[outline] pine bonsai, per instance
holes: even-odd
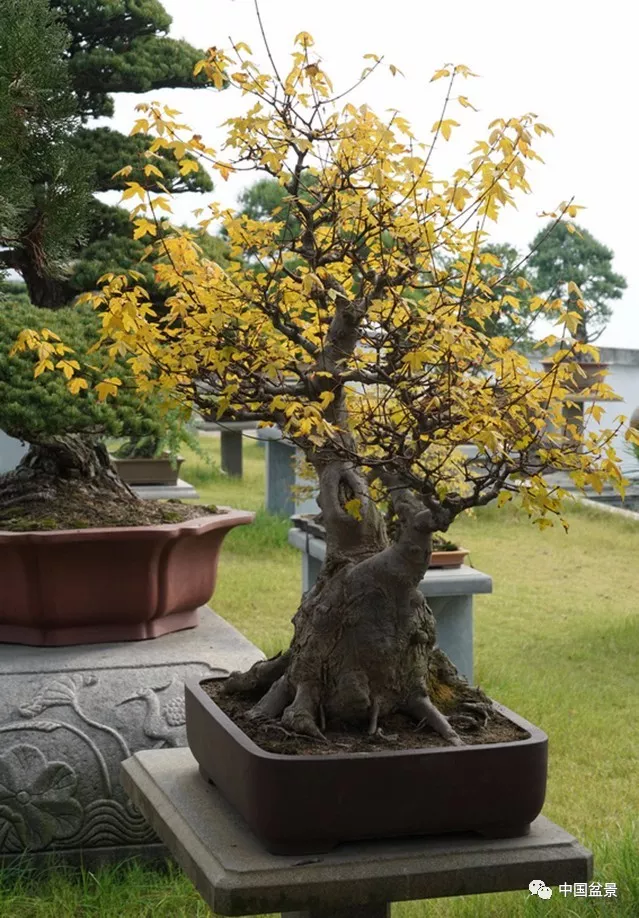
[[[53,518],[71,487],[90,507],[95,498],[112,496],[129,508],[135,519],[140,501],[117,476],[104,443],[105,439],[125,436],[166,441],[167,436],[180,437],[184,428],[184,411],[174,408],[167,418],[161,399],[153,392],[146,398],[134,387],[123,387],[117,402],[107,401],[105,394],[113,389],[113,376],[127,373],[125,360],[121,357],[112,362],[107,355],[88,355],[99,333],[99,318],[87,304],[76,309],[44,310],[8,297],[0,297],[0,428],[12,436],[30,444],[30,449],[16,470],[0,477],[0,528],[6,528],[29,515],[30,509],[47,505],[47,517]],[[39,326],[43,321],[47,323],[48,333],[38,346],[38,352],[11,353],[20,332]],[[73,376],[75,368],[80,368],[79,358],[89,373],[83,380]],[[58,372],[44,372],[55,367]]]
[[[446,141],[457,124],[449,111],[463,79],[471,74],[464,66],[445,66],[434,77],[446,81],[448,102],[426,145],[418,144],[407,121],[395,112],[382,117],[334,92],[307,33],[299,33],[290,73],[260,73],[242,43],[229,56],[213,48],[199,67],[218,86],[225,78],[253,99],[252,108],[229,121],[224,159],[178,128],[170,111],[148,105],[145,130],[163,135],[178,162],[186,151],[205,156],[224,177],[239,163],[274,178],[286,188],[287,207],[302,233],[282,235],[280,222],[226,213],[212,204],[212,218],[221,218],[232,250],[226,270],[204,258],[188,234],[155,223],[144,187],[130,186],[140,204],[134,218],[166,258],[158,271],[173,290],[163,319],[150,322],[143,312],[149,300],[141,286],[120,276],[109,279],[94,303],[103,313],[103,344],[132,353],[131,371],[139,386],[159,388],[220,416],[280,425],[317,471],[327,551],[320,577],[294,615],[295,634],[287,652],[228,679],[226,691],[256,693],[253,715],[279,718],[286,729],[319,737],[330,720],[355,722],[374,733],[389,713],[400,709],[458,745],[468,720],[483,721],[489,703],[480,690],[469,687],[435,645],[434,618],[417,586],[427,570],[434,532],[445,532],[464,510],[517,497],[526,512],[542,527],[561,514],[562,491],[543,477],[549,469],[565,469],[579,487],[609,479],[619,484],[621,474],[606,432],[575,438],[561,427],[561,399],[568,391],[571,370],[565,358],[588,347],[579,342],[558,351],[551,372],[535,371],[507,337],[488,333],[505,300],[500,278],[485,276],[487,225],[528,188],[525,166],[536,157],[534,140],[548,130],[531,115],[496,121],[472,152],[469,165],[445,180],[433,174],[432,146]],[[526,307],[543,313],[551,305],[538,296]],[[164,196],[153,199],[154,213],[171,206]],[[458,447],[474,445],[479,454],[471,460]],[[507,306],[516,312],[519,300],[509,292]],[[300,178],[309,171],[316,177],[311,187]],[[556,216],[570,218],[574,209],[567,205]],[[241,260],[249,245],[253,254],[248,266]],[[545,435],[549,418],[557,433]],[[384,523],[389,508],[394,526]]]

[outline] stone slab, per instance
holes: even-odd
[[[139,750],[186,746],[184,682],[187,677],[217,675],[247,668],[263,656],[255,646],[211,610],[203,606],[198,627],[151,640],[61,647],[35,647],[0,643],[0,784],[9,791],[2,796],[0,814],[0,863],[9,863],[28,851],[32,860],[46,859],[52,852],[73,863],[82,857],[85,863],[121,860],[123,851],[149,856],[166,853],[142,816],[132,807],[119,782],[120,762]]]
[[[586,881],[591,877],[592,857],[572,836],[542,816],[533,822],[529,836],[513,839],[482,839],[471,834],[342,844],[331,853],[307,857],[273,856],[264,849],[236,811],[223,798],[217,789],[204,781],[188,748],[139,752],[122,764],[122,782],[128,793],[215,913],[229,916],[310,910],[311,915],[329,915],[348,906],[382,905],[391,902],[520,889],[525,890],[533,879],[542,879],[550,886],[565,882]]]
[[[420,589],[426,597],[437,596],[445,596],[468,595],[492,592],[492,577],[466,565],[459,568],[442,569],[429,569],[420,585]],[[305,551],[318,560],[323,562],[326,551],[326,546],[324,541],[311,536],[296,528],[291,528],[288,537],[289,544],[301,551]]]
[[[131,488],[140,498],[150,500],[187,499],[198,499],[199,495],[195,488],[191,484],[179,478],[176,485],[135,485]]]

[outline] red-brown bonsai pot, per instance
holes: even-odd
[[[293,755],[268,752],[256,745],[214,702],[195,677],[186,681],[186,722],[188,743],[204,778],[210,780],[241,815],[266,848],[273,854],[308,854],[328,851],[338,843],[355,840],[474,831],[489,837],[509,837],[527,834],[531,823],[541,811],[545,795],[547,771],[547,736],[538,728],[498,704],[498,711],[529,734],[526,738],[511,742],[345,754]]]
[[[198,625],[197,608],[209,601],[214,589],[221,544],[228,530],[253,521],[254,513],[222,507],[219,513],[181,522],[156,525],[33,532],[0,532],[0,642],[36,645],[60,645],[146,639]]]

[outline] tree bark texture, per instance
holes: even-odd
[[[256,665],[245,674],[234,674],[226,681],[226,692],[263,691],[252,711],[254,717],[280,718],[283,726],[291,731],[322,738],[327,723],[355,724],[372,734],[382,728],[385,716],[400,711],[429,726],[457,746],[462,742],[445,714],[451,710],[463,716],[465,711],[481,714],[488,700],[480,691],[469,686],[441,651],[437,649],[434,617],[418,587],[428,567],[433,536],[422,513],[404,510],[398,535],[389,543],[381,514],[369,494],[365,479],[341,460],[319,466],[320,492],[319,500],[327,541],[326,559],[315,586],[306,595],[294,617],[294,637],[287,653]],[[344,508],[354,497],[360,501],[359,519]]]
[[[71,483],[85,496],[88,503],[95,494],[110,494],[128,501],[137,501],[137,497],[119,477],[104,444],[77,434],[50,438],[46,441],[31,444],[30,448],[14,471],[0,477],[0,510],[23,506],[39,501],[54,500],[58,498],[60,485]]]

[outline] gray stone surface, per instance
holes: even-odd
[[[181,499],[197,499],[199,495],[195,488],[183,479],[178,479],[177,485],[136,485],[132,486],[132,490],[142,499],[153,500]]]
[[[74,861],[82,848],[85,855],[99,851],[99,860],[120,859],[124,848],[144,854],[157,849],[158,840],[124,793],[119,780],[120,762],[139,750],[186,745],[183,684],[186,676],[222,675],[236,669],[244,669],[263,656],[255,646],[207,607],[200,610],[200,627],[170,634],[155,640],[49,648],[0,643],[0,863],[29,850],[32,854],[57,852]]]
[[[278,427],[259,428],[257,432],[258,439],[266,444],[266,507],[269,512],[290,516],[295,513],[312,514],[320,512],[316,499],[319,488],[315,487],[313,495],[303,499],[297,499],[290,490],[295,486],[309,487],[318,484],[303,478],[299,475],[295,466],[298,459],[302,457],[301,451],[289,440],[283,436],[282,430]]]
[[[590,879],[592,856],[572,836],[542,816],[532,824],[530,835],[514,839],[482,839],[472,835],[372,841],[341,845],[328,854],[305,857],[275,856],[267,853],[233,808],[222,798],[217,789],[203,781],[188,748],[140,752],[123,764],[123,786],[170,850],[212,909],[221,915],[251,915],[261,913],[307,911],[318,916],[342,915],[345,908],[352,906],[354,915],[379,914],[379,907],[390,902],[519,889],[526,890],[532,879],[543,879],[548,886]],[[376,911],[354,911],[368,906]]]
[[[8,472],[14,469],[28,450],[28,445],[8,435],[2,430],[0,430],[0,475]]]
[[[492,592],[492,577],[465,565],[458,568],[429,569],[419,586],[420,590],[427,599],[435,617],[438,644],[469,682],[473,682],[473,594]],[[289,531],[288,542],[302,552],[302,592],[307,592],[317,580],[326,552],[325,542],[293,527]]]

